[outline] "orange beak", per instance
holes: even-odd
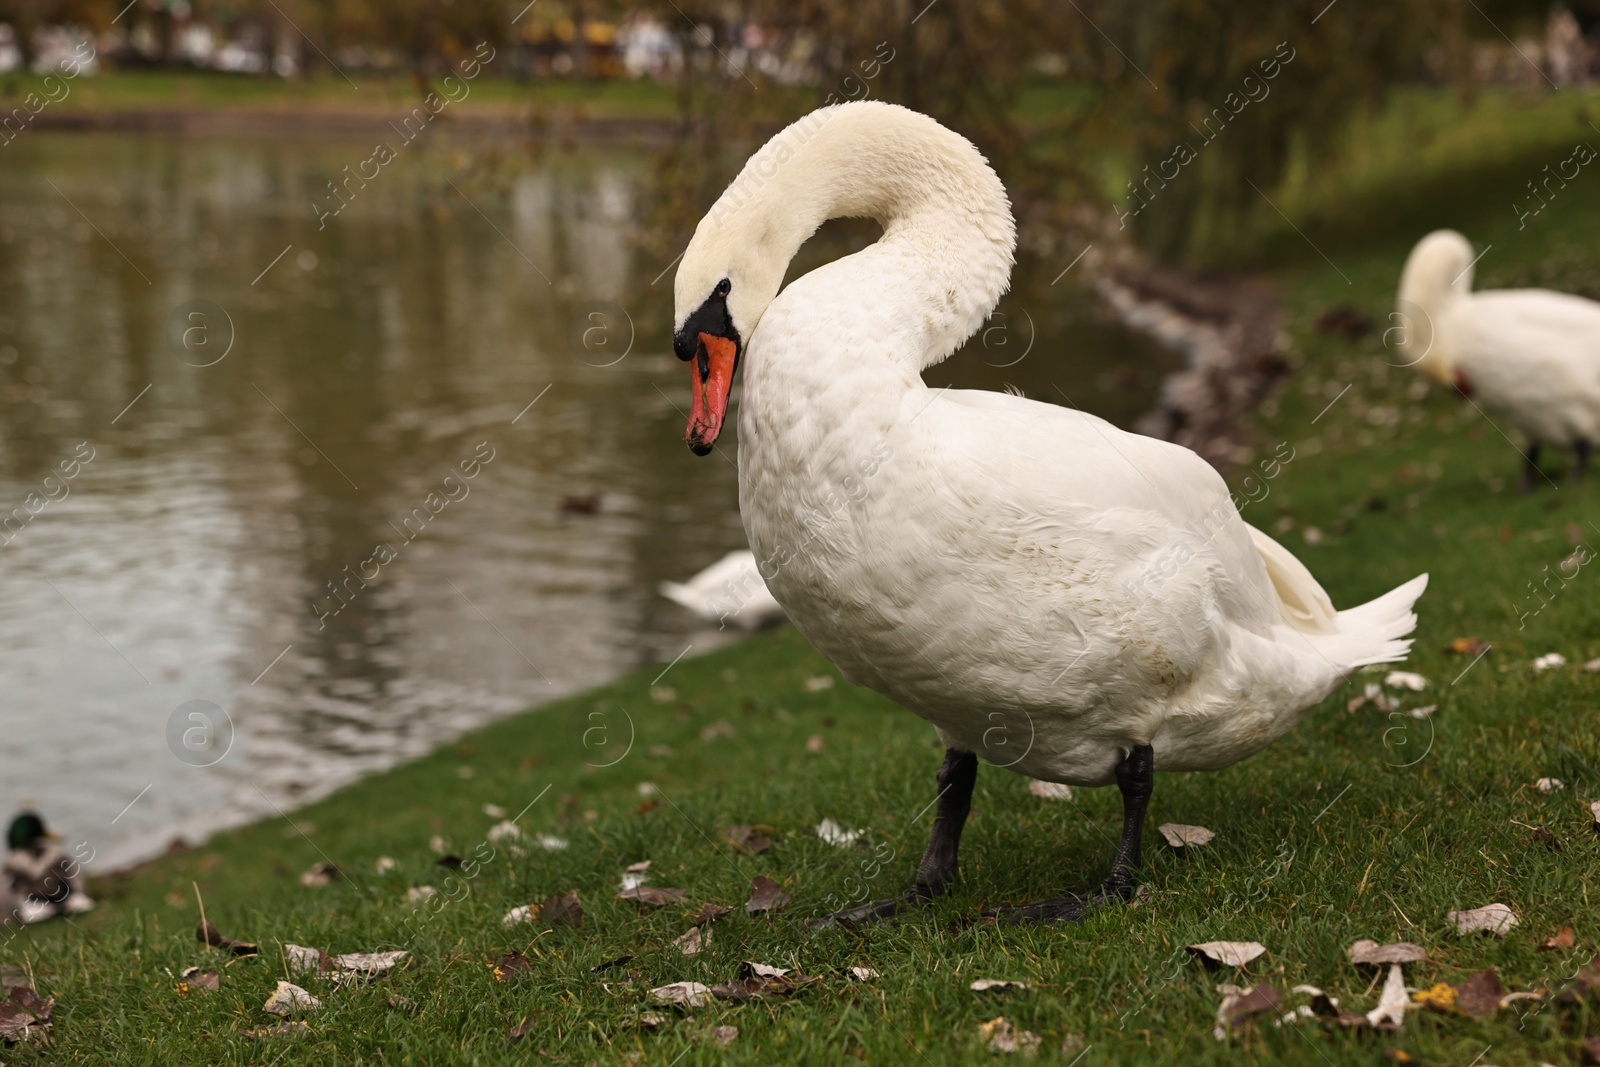
[[[733,340],[702,332],[698,335],[699,347],[696,358],[690,361],[692,397],[691,411],[685,441],[696,455],[706,455],[711,451],[724,423],[739,348]]]

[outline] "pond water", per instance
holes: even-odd
[[[372,154],[365,141],[27,133],[0,158],[0,722],[0,806],[37,805],[70,840],[91,842],[102,871],[223,826],[287,808],[431,748],[473,725],[726,640],[654,592],[743,545],[731,452],[699,460],[682,447],[687,374],[669,351],[671,272],[635,240],[653,172],[647,152],[574,150],[521,159],[513,149],[445,139],[415,147],[337,201],[327,184]],[[986,335],[929,376],[937,384],[1019,388],[1037,399],[1076,403],[1128,425],[1151,404],[1167,358],[1103,319],[1084,290],[1052,283],[1065,263],[1026,263]],[[819,236],[813,259],[866,238],[848,227]]]

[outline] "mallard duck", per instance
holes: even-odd
[[[932,834],[910,894],[840,914],[845,921],[887,916],[938,893],[952,881],[980,756],[1023,776],[1077,786],[1118,785],[1125,804],[1123,833],[1101,890],[991,912],[1002,921],[1077,920],[1089,905],[1131,897],[1154,771],[1219,770],[1266,748],[1361,666],[1405,658],[1425,574],[1367,604],[1341,612],[1294,555],[1242,520],[1219,473],[1188,448],[1130,433],[1076,410],[996,392],[928,388],[920,373],[949,355],[985,321],[1010,282],[1016,229],[1003,185],[973,144],[925,116],[885,102],[854,102],[816,111],[778,134],[752,158],[698,227],[676,272],[674,352],[691,366],[692,402],[686,441],[696,454],[710,453],[722,428],[735,372],[744,364],[738,455],[741,518],[766,585],[795,626],[854,683],[877,690],[933,724],[946,749]],[[781,286],[793,255],[824,220],[842,216],[874,217],[884,230],[877,243]]]
[[[0,922],[36,923],[62,914],[77,914],[93,909],[94,903],[83,890],[80,864],[59,845],[59,836],[48,830],[39,814],[27,810],[14,817],[8,832],[8,854],[0,872]]]

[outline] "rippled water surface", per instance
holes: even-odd
[[[327,183],[372,154],[368,144],[338,140],[212,140],[28,132],[0,158],[0,520],[0,805],[36,804],[71,839],[91,841],[107,867],[242,819],[269,814],[426,750],[469,727],[722,639],[654,592],[742,545],[732,446],[699,460],[682,448],[687,374],[667,350],[671,273],[636,238],[653,171],[645,153],[575,151],[519,161],[504,147],[439,142],[409,149],[331,215]],[[929,375],[936,384],[1020,388],[1038,399],[1077,403],[1127,424],[1151,402],[1162,358],[1100,318],[1083,292],[1051,281],[1066,263],[1023,263],[1001,313],[969,348]],[[812,259],[865,238],[847,228],[822,235]]]

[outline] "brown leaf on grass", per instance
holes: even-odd
[[[525,1016],[508,1031],[507,1042],[513,1042],[521,1040],[533,1027],[533,1021],[531,1016]]]
[[[737,824],[729,827],[724,838],[731,846],[740,851],[752,854],[758,854],[770,848],[773,842],[766,834],[772,832],[770,827]]]
[[[1558,950],[1573,947],[1575,943],[1575,934],[1573,928],[1569,926],[1564,926],[1557,933],[1543,940],[1539,946],[1539,950]]]
[[[1280,991],[1268,984],[1261,984],[1244,990],[1230,985],[1224,987],[1224,998],[1217,1010],[1213,1036],[1219,1041],[1225,1040],[1227,1036],[1256,1016],[1277,1011],[1281,1000]]]
[[[181,972],[177,992],[181,995],[186,995],[190,990],[207,991],[218,991],[220,987],[220,980],[218,972],[214,970],[203,970],[198,966],[192,966]]]
[[[638,1025],[646,1029],[653,1030],[660,1028],[668,1021],[666,1016],[660,1013],[651,1011],[640,1012],[636,1019]]]
[[[258,946],[254,943],[239,941],[223,937],[209,920],[203,920],[197,925],[196,934],[197,939],[208,945],[226,950],[237,956],[258,955]]]
[[[1405,1012],[1413,1005],[1406,994],[1401,964],[1391,963],[1378,1005],[1366,1015],[1367,1023],[1376,1029],[1389,1032],[1398,1031],[1403,1024]]]
[[[41,1041],[52,1028],[51,1017],[55,1003],[53,998],[41,998],[28,986],[18,985],[11,987],[9,997],[0,1004],[0,1039],[9,1044],[24,1041]]]
[[[719,1047],[726,1047],[738,1038],[740,1032],[738,1027],[730,1025],[723,1025],[712,1028],[711,1035]]]
[[[1541,844],[1551,851],[1559,852],[1563,851],[1563,845],[1559,838],[1549,829],[1541,825],[1530,829],[1529,838],[1534,843]]]
[[[1589,810],[1593,818],[1593,827],[1597,833],[1600,833],[1600,801],[1594,801],[1588,805]]]
[[[881,977],[880,973],[874,969],[860,966],[853,966],[848,968],[846,973],[854,980],[860,982],[866,982]]]
[[[1348,950],[1350,962],[1357,964],[1378,965],[1396,963],[1406,964],[1426,961],[1426,951],[1420,946],[1407,942],[1403,942],[1381,945],[1372,940],[1362,939],[1353,943]]]
[[[415,1010],[415,1006],[412,1001],[405,997],[397,995],[392,995],[386,1000],[387,1007],[391,1010],[407,1014],[412,1014]]]
[[[682,903],[685,897],[685,891],[679,888],[640,885],[622,891],[617,894],[617,899],[630,900],[653,907],[663,907],[671,904]]]
[[[533,967],[534,962],[519,951],[511,951],[504,954],[492,967],[492,974],[495,980],[503,982],[510,976]]]
[[[752,961],[741,962],[737,980],[712,986],[710,991],[717,999],[738,1003],[757,997],[788,995],[807,985],[820,981],[819,977],[794,974],[788,969],[774,967]]]
[[[304,1036],[309,1033],[309,1024],[303,1021],[284,1021],[268,1026],[256,1028],[241,1028],[239,1032],[243,1035],[248,1037],[265,1040],[279,1037]]]
[[[321,1001],[299,986],[283,980],[279,980],[275,989],[263,1005],[264,1010],[287,1018],[298,1013],[315,1010],[321,1006]]]
[[[366,978],[372,978],[386,973],[400,963],[408,954],[405,950],[392,950],[394,951],[345,953],[331,957],[332,965],[346,973]]]
[[[591,973],[599,973],[612,968],[622,966],[632,961],[633,955],[624,955],[608,960],[604,961],[590,968]]]
[[[1491,1017],[1499,1010],[1505,991],[1494,968],[1489,968],[1471,976],[1467,981],[1459,985],[1456,1007],[1462,1013],[1476,1019],[1485,1019]]]
[[[1184,946],[1209,966],[1244,967],[1266,952],[1265,946],[1257,942],[1232,942],[1219,941]]]
[[[648,813],[660,807],[660,801],[655,799],[648,799],[637,805],[635,810],[636,814],[643,815]]]
[[[823,735],[817,734],[808,738],[805,746],[808,753],[815,755],[822,754],[826,749],[826,741]]]
[[[1171,823],[1158,825],[1158,830],[1169,845],[1175,849],[1206,846],[1215,837],[1215,833],[1205,827]]]
[[[708,928],[704,933],[699,926],[693,926],[676,940],[675,944],[683,956],[690,956],[697,955],[710,940],[712,936]]]
[[[1483,653],[1491,646],[1477,638],[1468,636],[1455,638],[1445,646],[1445,651],[1453,654],[1477,656]]]
[[[24,971],[12,965],[0,965],[0,995],[9,996],[9,990],[15,986],[24,986],[32,989],[32,984]]]
[[[1447,919],[1456,924],[1459,933],[1463,935],[1479,931],[1486,931],[1503,937],[1510,928],[1518,923],[1518,919],[1514,912],[1504,904],[1492,903],[1479,908],[1459,911],[1452,911],[1447,914]]]
[[[709,902],[704,902],[699,913],[694,921],[695,925],[706,925],[730,913],[734,909]]]
[[[1005,1017],[998,1017],[979,1025],[979,1038],[994,1051],[1009,1054],[1021,1052],[1028,1057],[1034,1056],[1042,1043],[1042,1039],[1038,1034],[1025,1030],[1016,1030]]]
[[[655,1003],[686,1008],[700,1008],[709,1005],[712,989],[700,983],[684,981],[653,988],[649,992],[650,999]]]
[[[751,894],[745,906],[746,913],[753,915],[783,908],[787,906],[791,899],[789,894],[785,893],[777,883],[764,876],[757,876],[752,884]]]
[[[581,927],[584,917],[584,911],[575,889],[549,896],[538,908],[538,917],[541,924],[551,928],[562,926],[577,928]]]

